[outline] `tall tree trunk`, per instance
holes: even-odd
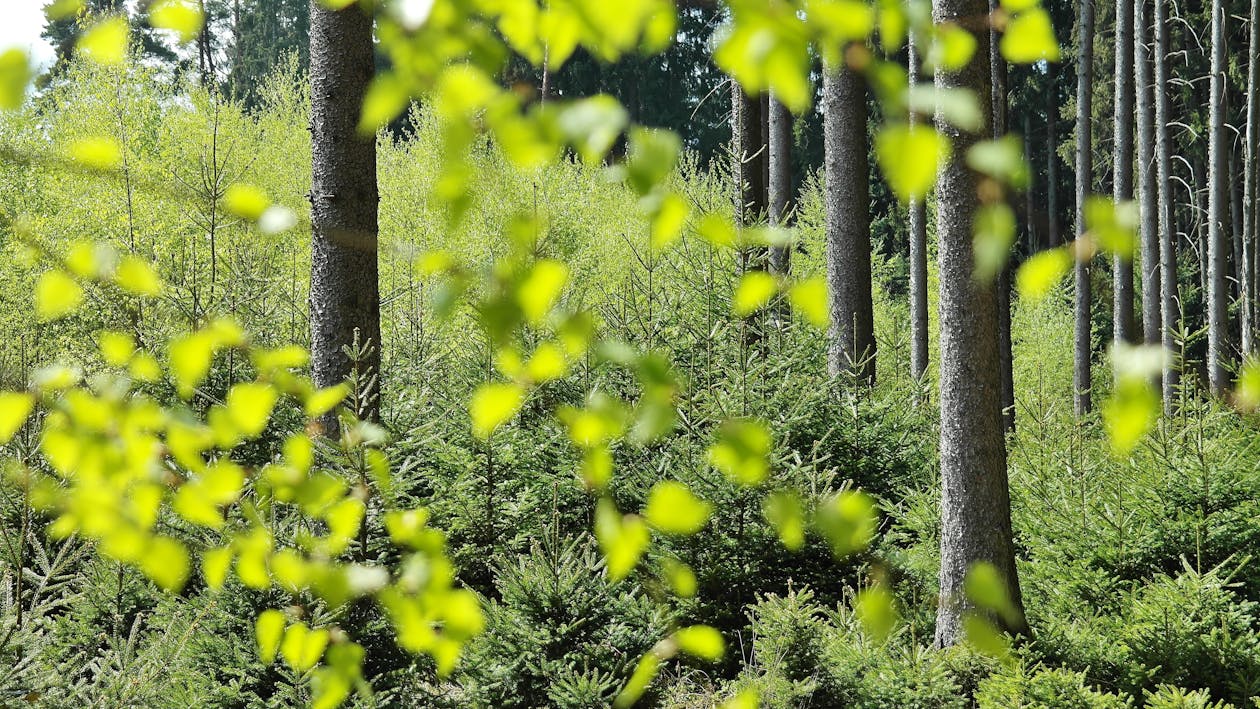
[[[917,381],[921,380],[927,371],[929,360],[929,337],[927,251],[927,219],[925,199],[913,199],[909,206],[910,301],[911,329],[911,375]],[[917,85],[920,79],[921,60],[915,46],[915,41],[912,36],[908,43],[908,66],[910,87]],[[912,113],[909,119],[912,125],[919,119]]]
[[[1133,199],[1134,35],[1141,42],[1144,12],[1143,0],[1136,0],[1139,32],[1134,31],[1134,0],[1116,0],[1115,37],[1113,141],[1113,199],[1117,204]],[[1113,333],[1115,341],[1130,342],[1135,340],[1133,316],[1134,302],[1134,279],[1132,254],[1117,254],[1113,262]],[[1146,90],[1150,78],[1143,80],[1142,58],[1145,48],[1137,47],[1138,63],[1136,71],[1139,96]],[[1145,152],[1139,151],[1139,171],[1148,168]],[[1139,145],[1143,138],[1143,117],[1138,115]],[[1143,252],[1143,276],[1152,265]],[[1144,277],[1142,294],[1144,307],[1149,296]],[[1149,130],[1150,117],[1148,112],[1146,123]]]
[[[829,371],[834,375],[847,371],[873,385],[875,378],[875,343],[873,325],[868,169],[867,105],[864,79],[844,65],[825,68],[823,94],[825,158],[826,254],[832,318],[828,354]]]
[[[1211,393],[1222,396],[1229,384],[1225,366],[1228,359],[1228,293],[1226,280],[1227,252],[1225,221],[1228,217],[1226,183],[1228,157],[1225,130],[1225,73],[1226,69],[1225,26],[1226,21],[1224,4],[1219,0],[1211,0],[1211,73],[1209,107],[1208,230],[1207,294],[1208,298],[1208,382]]]
[[[362,382],[375,382],[380,373],[381,330],[378,273],[378,195],[375,136],[361,136],[357,129],[363,97],[374,73],[373,19],[356,5],[334,12],[315,0],[311,5],[311,122],[313,153],[311,194],[313,239],[310,295],[312,370],[316,386],[326,387],[342,383],[356,366],[342,350],[356,341],[371,348],[371,354],[356,364]],[[371,385],[361,415],[374,420],[380,415],[375,383]],[[337,427],[335,414],[329,414],[323,421],[326,432],[333,433]]]
[[[1093,0],[1081,0],[1079,14],[1076,153],[1075,226],[1078,243],[1083,245],[1085,232],[1084,215],[1092,177],[1092,103],[1094,20]],[[1092,352],[1091,317],[1090,248],[1078,252],[1075,264],[1075,305],[1074,368],[1075,412],[1079,416],[1091,411],[1091,356]]]
[[[1008,249],[1007,259],[997,276],[998,302],[998,327],[1001,400],[1004,429],[1014,433],[1016,425],[1013,374],[1013,357],[1011,333],[1010,275],[1011,255]],[[997,32],[991,29],[989,35],[991,86],[992,137],[996,139],[1005,135],[1008,129],[1007,120],[1008,107],[1007,100],[1007,65],[999,50]],[[990,14],[994,16],[999,10],[999,0],[988,0]]]
[[[1129,44],[1133,50],[1125,60],[1134,65],[1134,69],[1124,69],[1125,73],[1132,71],[1136,74],[1137,150],[1141,284],[1142,340],[1151,345],[1159,341],[1160,311],[1158,216],[1152,94],[1152,69],[1149,44],[1150,22],[1147,0],[1136,0],[1132,5],[1126,0],[1120,0],[1118,7],[1128,5],[1135,13],[1134,33]],[[1132,98],[1123,109],[1117,102],[1115,117],[1133,116]],[[1131,157],[1127,160],[1127,173],[1131,180],[1132,166]],[[1121,59],[1117,53],[1117,77],[1121,71]],[[1117,203],[1123,198],[1117,187],[1116,194]],[[1117,173],[1121,169],[1118,157],[1116,167]]]
[[[974,276],[973,221],[978,205],[978,176],[967,167],[963,158],[978,136],[957,130],[938,114],[938,123],[953,142],[954,151],[937,176],[937,232],[939,241],[941,358],[940,363],[941,440],[940,457],[942,488],[940,595],[935,641],[939,646],[951,645],[963,639],[963,615],[970,606],[963,587],[967,572],[975,563],[990,562],[1006,580],[1009,596],[1018,609],[1021,603],[1012,540],[1006,454],[1001,411],[998,330],[998,299],[995,285],[978,283]],[[980,30],[976,38],[979,45],[970,62],[957,72],[937,71],[935,79],[938,90],[966,89],[981,97],[990,94],[989,35]],[[967,27],[988,13],[987,0],[933,0],[933,18],[936,23],[954,22]]]
[[[789,110],[772,95],[769,104],[769,219],[772,224],[782,227],[788,226],[792,208],[792,116]],[[785,276],[789,270],[790,246],[773,246],[770,253],[770,265],[772,272]]]
[[[1167,59],[1168,49],[1168,33],[1166,13],[1166,0],[1154,0],[1154,70],[1155,136],[1159,222],[1162,343],[1166,352],[1165,364],[1162,375],[1162,390],[1165,413],[1172,413],[1179,381],[1179,363],[1176,355],[1179,314],[1176,237],[1171,179],[1171,148],[1168,124],[1170,119],[1168,99],[1169,80]]]
[[[1046,145],[1047,149],[1047,235],[1046,246],[1050,248],[1056,247],[1061,243],[1059,231],[1058,208],[1058,184],[1057,171],[1059,158],[1057,152],[1057,122],[1059,107],[1055,77],[1056,73],[1056,63],[1047,63],[1046,75],[1047,91],[1046,101],[1047,129]]]
[[[1243,152],[1244,157],[1243,240],[1243,270],[1247,277],[1242,349],[1245,354],[1250,355],[1255,351],[1256,285],[1257,179],[1260,174],[1257,167],[1257,129],[1257,122],[1260,118],[1260,102],[1256,95],[1260,69],[1260,0],[1251,0],[1249,21],[1248,64],[1246,103],[1246,121]]]
[[[1029,110],[1024,112],[1023,123],[1023,145],[1025,161],[1030,167],[1029,183],[1025,193],[1025,234],[1024,243],[1025,253],[1031,255],[1039,249],[1035,222],[1036,206],[1036,199],[1037,171],[1033,169],[1032,132],[1031,116],[1035,111]]]
[[[1241,353],[1247,354],[1251,339],[1247,333],[1250,327],[1248,288],[1250,280],[1246,265],[1247,250],[1244,244],[1243,225],[1243,172],[1238,150],[1230,140],[1229,159],[1230,236],[1233,251],[1232,270],[1235,280],[1233,284],[1238,316],[1235,342],[1239,343]]]

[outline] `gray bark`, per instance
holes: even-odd
[[[824,112],[825,218],[827,268],[832,318],[828,351],[829,370],[833,376],[847,371],[869,383],[874,384],[876,344],[874,337],[870,250],[867,113],[866,91],[863,77],[845,66],[824,69],[823,108]]]
[[[732,81],[733,113],[733,136],[736,177],[739,183],[737,190],[737,215],[742,226],[752,225],[766,216],[767,211],[765,163],[768,151],[763,139],[761,102],[759,98],[749,95],[736,83]]]
[[[1228,217],[1226,185],[1228,152],[1225,131],[1225,8],[1221,0],[1213,0],[1211,5],[1212,15],[1211,34],[1211,73],[1209,107],[1208,226],[1207,300],[1208,320],[1208,380],[1210,391],[1216,395],[1223,395],[1229,385],[1225,365],[1228,358],[1228,292],[1226,278],[1228,244],[1226,242],[1225,221]]]
[[[1008,250],[1008,259],[997,276],[998,299],[998,325],[1001,401],[1004,429],[1014,433],[1016,425],[1013,374],[1013,357],[1011,333],[1010,273],[1011,259]],[[995,139],[1000,138],[1007,132],[1007,65],[999,50],[997,31],[990,30],[990,52],[992,135]],[[990,14],[996,14],[999,10],[999,0],[988,0]]]
[[[1171,151],[1169,129],[1170,117],[1168,99],[1169,80],[1167,59],[1168,49],[1168,33],[1165,0],[1154,0],[1154,19],[1153,24],[1155,37],[1154,72],[1155,133],[1159,222],[1161,305],[1161,328],[1162,342],[1167,355],[1162,376],[1162,390],[1165,413],[1172,413],[1179,381],[1176,334],[1179,320],[1177,262],[1171,179]]]
[[[938,115],[938,123],[954,144],[953,156],[940,168],[937,190],[937,230],[939,242],[941,356],[940,361],[941,440],[940,444],[942,492],[940,595],[935,641],[939,646],[952,645],[963,638],[962,619],[970,604],[962,588],[968,570],[979,561],[993,564],[1006,580],[1010,597],[1018,608],[1021,603],[1012,542],[1005,442],[1001,415],[998,328],[998,299],[995,285],[979,283],[975,280],[972,225],[978,205],[978,175],[966,167],[963,157],[978,137],[958,130]],[[981,29],[977,35],[978,48],[969,64],[957,72],[940,71],[935,75],[938,89],[964,88],[979,96],[990,95],[989,34]],[[973,26],[988,13],[986,0],[934,0],[933,21]]]
[[[1077,107],[1075,217],[1076,238],[1080,241],[1085,233],[1084,210],[1091,185],[1092,169],[1092,103],[1094,20],[1093,0],[1081,0],[1079,13]],[[1075,284],[1074,382],[1075,398],[1075,411],[1078,416],[1086,414],[1092,409],[1091,397],[1092,381],[1091,363],[1092,345],[1090,309],[1091,305],[1090,259],[1078,255],[1074,267]]]
[[[792,211],[792,116],[789,110],[772,95],[769,104],[769,219],[772,224],[782,227],[788,226]],[[770,268],[775,274],[786,275],[789,269],[790,248],[786,246],[774,246],[770,253]]]
[[[1246,332],[1251,323],[1247,313],[1249,301],[1247,294],[1250,279],[1245,266],[1245,251],[1243,233],[1243,176],[1238,151],[1230,140],[1229,157],[1229,183],[1230,229],[1232,252],[1231,272],[1235,280],[1232,285],[1238,314],[1237,335],[1233,341],[1240,344],[1240,349],[1244,354],[1247,350],[1241,346]]]
[[[1157,202],[1155,192],[1155,175],[1150,53],[1148,42],[1149,20],[1146,0],[1117,0],[1117,25],[1115,70],[1117,98],[1115,104],[1115,151],[1113,197],[1116,203],[1134,198],[1133,175],[1133,130],[1134,104],[1136,98],[1136,115],[1140,264],[1142,320],[1142,340],[1149,343],[1158,340],[1159,316]],[[1133,342],[1138,339],[1133,321],[1133,259],[1116,256],[1115,337],[1117,341]]]
[[[362,382],[371,382],[367,405],[359,413],[370,420],[379,417],[379,404],[375,392],[380,369],[381,332],[378,275],[378,195],[375,136],[361,137],[357,129],[363,97],[374,73],[373,19],[356,6],[335,12],[313,0],[310,24],[311,123],[313,152],[311,199],[313,240],[310,294],[312,368],[315,385],[325,387],[340,384],[351,374],[354,365],[342,350],[354,342],[357,330],[359,343],[370,346],[372,353],[358,363]],[[323,420],[326,432],[336,432],[336,418],[332,413]]]
[[[1242,215],[1243,237],[1243,272],[1247,278],[1245,292],[1245,306],[1243,310],[1242,347],[1244,354],[1251,354],[1256,350],[1254,333],[1256,293],[1256,228],[1257,178],[1260,174],[1257,169],[1257,122],[1260,118],[1260,103],[1256,96],[1260,69],[1260,0],[1250,2],[1246,115],[1243,152],[1244,160],[1244,191]]]
[[[929,337],[927,251],[927,220],[925,199],[914,199],[909,206],[910,309],[911,321],[911,374],[916,381],[921,380],[927,371],[929,360]],[[916,86],[920,79],[921,61],[912,36],[908,44],[908,59],[909,85]],[[912,125],[917,121],[917,117],[911,113],[910,120]]]
[[[1055,83],[1056,63],[1047,63],[1046,75],[1047,89],[1047,135],[1046,139],[1047,155],[1047,235],[1046,246],[1050,248],[1056,247],[1061,243],[1059,231],[1058,210],[1058,184],[1057,171],[1059,159],[1057,152],[1057,122],[1059,107]]]

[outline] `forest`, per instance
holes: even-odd
[[[0,707],[499,707],[1201,709],[1260,707],[1260,94],[1260,0],[28,0],[4,0],[0,22],[34,12],[38,29],[0,54]]]

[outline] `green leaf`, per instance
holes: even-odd
[[[329,639],[329,633],[327,629],[310,629],[305,623],[299,622],[291,625],[286,629],[280,648],[281,653],[286,661],[292,668],[300,673],[305,672],[315,666],[323,655]]]
[[[226,581],[229,572],[233,554],[231,546],[208,550],[203,554],[202,563],[202,572],[208,587],[215,592],[221,590]]]
[[[92,136],[75,140],[69,144],[67,151],[70,159],[88,169],[98,171],[109,171],[117,169],[122,164],[122,149],[120,144],[113,138],[102,136]]]
[[[22,49],[13,48],[0,53],[0,110],[16,110],[21,107],[25,99],[27,89],[33,74],[27,54]]]
[[[698,532],[706,523],[712,510],[711,504],[695,496],[686,485],[676,481],[667,480],[656,483],[649,494],[644,515],[651,527],[668,534],[689,535]]]
[[[474,434],[483,440],[488,438],[495,430],[515,416],[524,402],[525,392],[524,387],[514,383],[488,383],[480,385],[474,393],[469,406]]]
[[[1254,357],[1248,357],[1240,371],[1235,390],[1235,403],[1244,410],[1254,410],[1260,406],[1260,360]],[[3,434],[4,430],[3,424],[0,424],[0,444],[5,441]],[[3,400],[0,397],[0,412],[4,411]]]
[[[229,417],[239,433],[250,439],[258,437],[266,427],[278,398],[278,393],[273,386],[261,383],[241,383],[233,386],[227,395],[226,404]]]
[[[126,17],[116,16],[101,21],[89,28],[78,40],[77,49],[92,61],[104,65],[120,65],[126,60],[129,36],[129,29]]]
[[[673,637],[680,650],[695,657],[712,662],[721,661],[725,651],[725,642],[720,632],[711,626],[703,625],[696,625],[682,628],[675,632]]]
[[[626,685],[617,696],[614,702],[615,709],[625,709],[634,705],[655,678],[660,669],[661,659],[653,652],[648,652],[639,661]]]
[[[596,164],[602,161],[628,122],[628,114],[615,98],[603,94],[573,102],[560,113],[559,124],[566,138],[576,149],[582,160],[590,164]]]
[[[235,183],[230,185],[224,193],[223,200],[224,209],[229,213],[241,218],[251,221],[258,221],[272,204],[271,199],[259,188],[253,185],[242,183]]]
[[[681,147],[681,140],[674,132],[636,127],[630,132],[628,155],[625,171],[628,183],[641,195],[647,195],[674,170]]]
[[[149,16],[151,25],[156,28],[174,30],[178,35],[181,42],[185,44],[195,39],[202,29],[204,22],[204,17],[199,7],[191,0],[158,0],[151,6]]]
[[[0,445],[8,444],[25,423],[34,408],[35,400],[34,395],[23,393],[0,392]]]
[[[1039,252],[1026,260],[1020,267],[1016,275],[1016,286],[1020,296],[1034,303],[1043,299],[1055,285],[1059,283],[1072,266],[1072,255],[1066,248],[1060,247]]]
[[[767,520],[775,529],[782,544],[791,551],[798,551],[803,547],[805,540],[805,514],[802,502],[794,491],[782,490],[767,497],[763,503],[763,513]]]
[[[114,275],[115,282],[122,290],[133,295],[150,297],[159,295],[162,290],[162,282],[149,262],[136,256],[129,255],[122,258]]]
[[[1013,626],[1020,622],[1020,613],[1009,595],[1007,583],[994,565],[987,562],[976,562],[969,568],[964,579],[964,592],[968,599],[978,607],[994,613]]]
[[[913,126],[903,125],[885,126],[875,138],[875,151],[878,163],[890,186],[903,202],[923,198],[935,183],[938,168],[949,156],[951,151],[949,141],[932,128],[917,124]]]
[[[651,212],[651,227],[650,242],[653,249],[658,252],[664,250],[673,244],[680,237],[691,209],[682,197],[674,193],[669,193],[660,199],[655,205]]]
[[[956,24],[948,23],[939,26],[934,39],[924,58],[924,67],[929,71],[958,71],[968,65],[975,53],[978,43],[975,37],[971,32]]]
[[[527,320],[533,325],[540,325],[556,303],[568,279],[568,268],[560,261],[545,259],[537,261],[522,283],[517,293],[517,300]]]
[[[866,633],[880,643],[888,639],[898,620],[898,616],[893,595],[882,585],[875,585],[860,591],[854,599],[854,610]]]
[[[36,286],[35,297],[36,315],[43,323],[63,318],[75,312],[82,304],[84,297],[83,288],[73,279],[63,271],[56,270],[43,273]]]
[[[765,271],[750,271],[742,276],[736,288],[733,299],[733,311],[737,316],[746,317],[766,306],[777,292],[777,282],[773,275]]]
[[[907,94],[907,110],[925,116],[939,115],[945,122],[965,131],[972,132],[978,131],[983,127],[985,118],[975,94],[968,89],[938,87],[929,83],[922,83],[911,86]]]
[[[1016,221],[1014,212],[1008,204],[1002,202],[982,206],[975,214],[973,226],[973,242],[974,276],[977,281],[984,284],[990,283],[1002,269],[1006,267],[1010,259],[1010,251],[1015,239]]]
[[[795,311],[801,313],[811,325],[820,330],[825,329],[830,326],[830,304],[826,282],[822,277],[814,277],[798,282],[790,287],[788,293],[788,300]]]
[[[1047,11],[1040,7],[1031,7],[1018,13],[1007,25],[999,43],[1000,52],[1006,60],[1015,64],[1028,64],[1043,60],[1054,62],[1060,60],[1060,49],[1055,37],[1051,19]]]
[[[1004,661],[1008,660],[1010,656],[1010,642],[983,613],[970,612],[963,615],[963,622],[964,636],[967,643],[971,645],[982,654]]]
[[[772,441],[770,433],[763,423],[750,419],[732,419],[723,423],[718,432],[718,440],[708,448],[708,460],[711,465],[741,485],[752,486],[762,483],[768,475],[770,468],[768,458]]]
[[[383,73],[377,75],[369,85],[364,98],[358,129],[360,134],[366,136],[375,136],[378,131],[395,119],[409,106],[410,98],[406,84],[394,73]]]
[[[857,491],[850,490],[843,492],[820,505],[816,513],[816,524],[819,530],[830,543],[834,554],[839,558],[864,550],[874,538],[877,522],[877,518],[874,503],[868,495]]]
[[[1009,134],[998,139],[981,141],[972,146],[966,154],[966,164],[978,172],[989,176],[1016,189],[1023,189],[1027,186],[1029,177],[1029,167],[1024,157],[1022,140],[1017,136]]]
[[[1112,455],[1120,459],[1127,457],[1141,439],[1155,426],[1161,410],[1160,397],[1149,381],[1143,378],[1126,377],[1115,384],[1111,393],[1101,406],[1101,417],[1111,445]]]
[[[213,340],[202,331],[184,336],[171,343],[169,350],[170,368],[180,393],[185,398],[190,397],[196,388],[202,383],[209,372],[214,354]]]
[[[164,590],[175,592],[181,590],[189,574],[189,555],[184,545],[170,537],[153,537],[140,559],[140,568],[147,577]]]
[[[1085,224],[1090,234],[1100,248],[1109,253],[1131,261],[1134,257],[1137,246],[1138,212],[1136,201],[1124,201],[1117,203],[1108,198],[1099,196],[1092,196],[1087,199],[1085,207]]]
[[[312,392],[306,399],[304,406],[304,411],[307,417],[312,419],[319,418],[344,402],[350,392],[348,385],[344,384],[339,384]]]
[[[597,505],[595,517],[595,535],[606,560],[606,566],[610,579],[615,582],[625,578],[638,564],[650,541],[650,537],[647,527],[641,518],[633,515],[622,516],[611,501],[606,498],[601,498]]]
[[[280,610],[268,609],[259,614],[255,623],[255,635],[258,643],[259,655],[264,664],[270,664],[274,662],[284,634],[286,618]]]

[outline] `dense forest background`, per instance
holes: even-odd
[[[182,37],[160,16],[174,2],[62,1],[47,4],[55,64],[21,80],[13,109],[0,115],[0,390],[0,493],[0,704],[44,706],[355,706],[970,707],[1246,707],[1260,702],[1260,459],[1256,349],[1257,7],[1238,1],[935,3],[875,3],[629,2],[643,10],[625,51],[612,51],[620,14],[555,67],[517,45],[504,2],[438,3],[413,27],[408,2],[366,4],[378,17],[300,0],[197,0],[197,29]],[[781,79],[750,87],[753,70],[722,53],[741,32],[773,27],[801,46],[804,107],[789,113]],[[486,83],[426,77],[435,36],[493,68]],[[1018,17],[1044,12],[1061,51],[998,42]],[[952,141],[952,154],[889,130],[915,122]],[[122,18],[124,56],[106,62],[98,29]],[[870,13],[873,27],[827,44],[826,28]],[[652,19],[677,9],[664,46],[650,41]],[[936,189],[905,188],[919,163]],[[359,113],[385,103],[364,138]],[[896,16],[917,40],[893,42]]]

